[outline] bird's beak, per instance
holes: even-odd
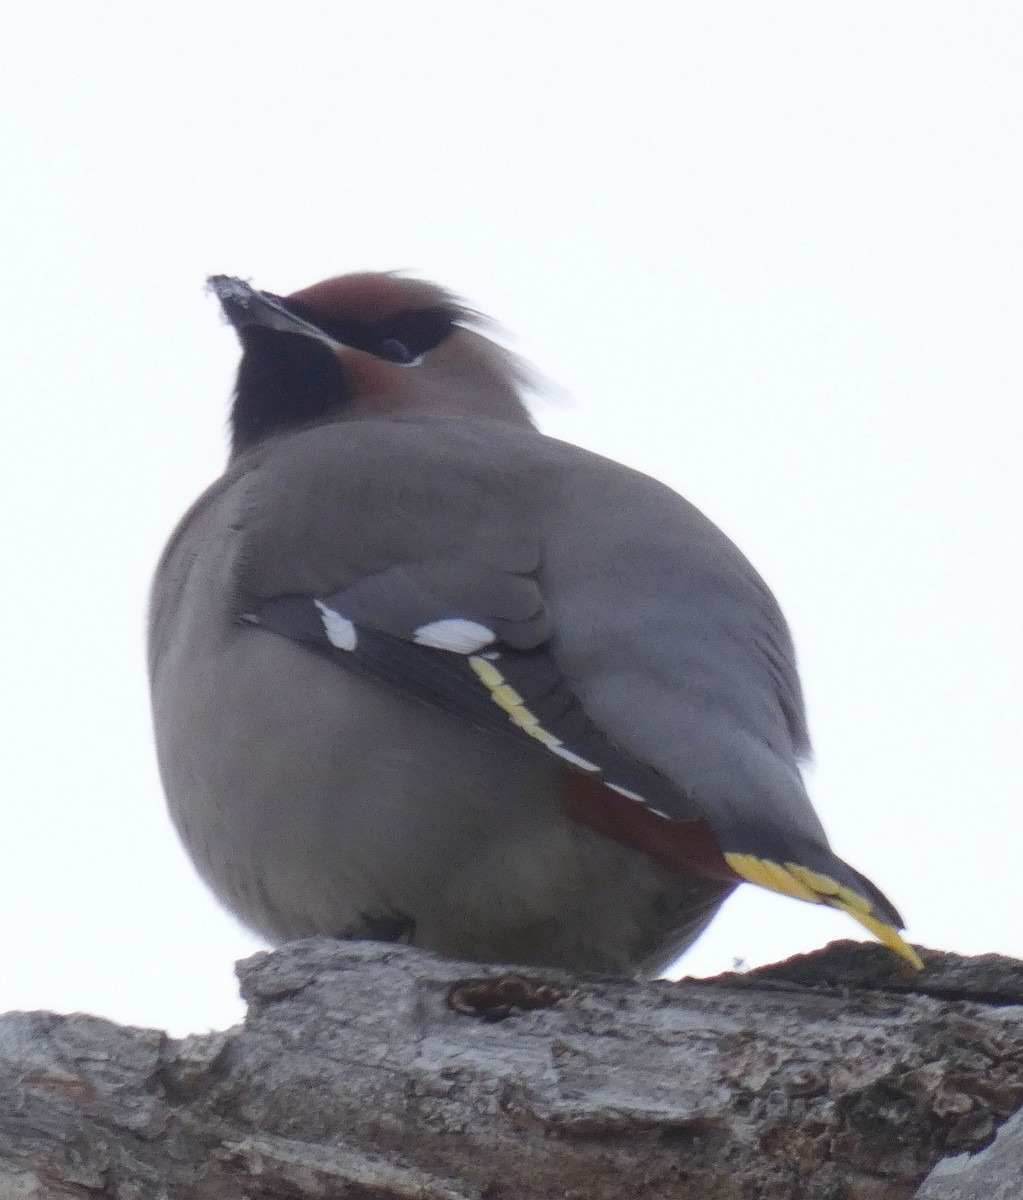
[[[290,312],[278,297],[257,290],[241,279],[222,275],[208,277],[207,286],[217,297],[227,318],[239,333],[246,328],[255,327],[304,336],[319,341],[335,351],[343,348],[343,344],[314,324]]]

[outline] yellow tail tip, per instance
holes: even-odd
[[[925,964],[915,949],[905,941],[899,932],[892,926],[882,922],[870,915],[850,910],[842,904],[834,905],[845,910],[884,944],[906,961],[916,970],[923,970]]]
[[[725,853],[724,857],[729,866],[744,879],[759,886],[811,903],[824,904],[845,911],[885,945],[918,971],[925,967],[919,954],[903,938],[895,927],[879,920],[874,916],[870,901],[859,893],[823,874],[793,863],[781,864],[747,854]]]

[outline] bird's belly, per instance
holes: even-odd
[[[161,769],[174,822],[200,873],[223,904],[272,943],[309,935],[400,937],[450,956],[618,972],[661,967],[694,938],[730,890],[728,886],[670,872],[645,855],[572,822],[562,806],[563,768],[542,750],[532,751],[344,670],[285,639],[251,629],[231,630],[215,648],[164,661],[154,683],[154,707]]]

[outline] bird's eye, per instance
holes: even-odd
[[[433,349],[449,336],[453,328],[452,313],[445,308],[432,308],[399,313],[375,323],[373,327],[375,345],[366,347],[374,353],[393,362],[408,366],[417,365],[425,353]]]
[[[416,365],[422,360],[422,355],[415,355],[405,343],[395,337],[386,337],[379,344],[378,351],[380,356],[401,365],[410,366]]]

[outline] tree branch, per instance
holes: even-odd
[[[995,1143],[998,1126],[1023,1107],[1023,964],[994,956],[966,960],[932,951],[922,976],[901,975],[883,948],[846,942],[754,973],[674,984],[574,978],[550,972],[449,962],[405,947],[316,939],[255,956],[238,966],[248,1014],[242,1027],[175,1041],[156,1031],[122,1028],[95,1017],[13,1013],[0,1019],[0,1199],[5,1200],[150,1200],[326,1200],[600,1200],[633,1196],[647,1200],[953,1200],[965,1196],[1019,1197],[1023,1158],[1023,1119],[1018,1114]]]

